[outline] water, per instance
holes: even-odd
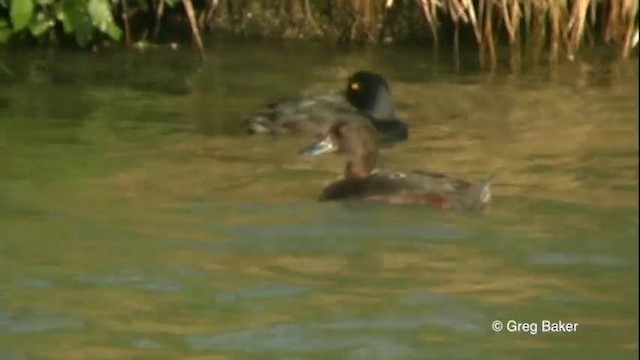
[[[0,359],[455,359],[624,358],[637,356],[638,182],[637,60],[613,63],[596,54],[577,63],[555,66],[527,66],[519,75],[502,66],[493,75],[479,71],[473,54],[464,57],[459,70],[443,54],[437,60],[428,50],[411,48],[339,49],[307,44],[215,45],[205,66],[198,66],[191,52],[156,50],[143,54],[116,51],[102,54],[35,52],[5,53],[2,60],[11,73],[0,71],[0,190]],[[347,74],[361,67],[381,71],[389,77],[401,116],[411,124],[411,141],[384,150],[381,166],[397,169],[435,169],[477,179],[503,165],[491,210],[484,214],[455,214],[417,206],[345,205],[315,202],[324,183],[340,173],[343,160],[332,157],[307,158],[295,154],[307,139],[245,136],[241,120],[265,100],[301,92],[314,93],[342,87]],[[492,331],[494,320],[537,324],[537,332]],[[542,332],[542,320],[579,323],[573,333]]]

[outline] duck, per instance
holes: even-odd
[[[321,201],[355,200],[360,201],[372,201],[395,204],[431,205],[441,209],[451,209],[463,211],[478,211],[487,208],[492,196],[491,186],[495,173],[490,176],[486,181],[472,182],[452,177],[445,173],[425,171],[402,172],[376,168],[378,156],[379,135],[371,123],[359,119],[350,120],[342,119],[331,125],[328,135],[323,139],[317,140],[298,152],[310,156],[333,153],[347,157],[347,162],[343,175],[325,187],[320,197]]]
[[[368,120],[381,135],[382,140],[390,142],[408,140],[408,128],[405,122],[396,118],[394,106],[389,85],[383,76],[377,73],[365,70],[361,70],[349,75],[346,90],[310,97],[287,98],[265,104],[267,109],[249,117],[247,130],[249,134],[264,133],[275,135],[290,133],[294,133],[317,138],[324,137],[328,132],[332,124],[340,119],[347,119],[360,117]]]

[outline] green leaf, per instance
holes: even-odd
[[[32,0],[11,0],[10,16],[14,31],[19,31],[26,27],[30,20],[33,12],[33,4]]]
[[[119,40],[120,39],[122,35],[122,31],[121,30],[116,24],[112,22],[107,28],[105,32],[108,35],[113,39],[115,40]]]
[[[3,44],[7,42],[11,34],[11,29],[7,21],[3,19],[0,19],[0,44]]]
[[[178,3],[182,1],[180,0],[164,0],[164,1],[169,7],[173,7],[174,6]]]
[[[73,33],[77,28],[82,27],[85,23],[89,23],[88,15],[85,10],[82,3],[72,0],[65,0],[62,2],[58,2],[55,6],[56,18],[62,22],[64,32],[68,34]]]
[[[35,21],[30,24],[29,28],[31,32],[36,38],[54,26],[55,23],[53,19],[43,13],[38,13],[36,17]]]
[[[109,2],[108,0],[89,0],[88,9],[93,25],[103,32],[107,34],[117,41],[121,35],[121,30],[118,28],[113,19]]]
[[[102,31],[104,31],[109,23],[113,21],[108,1],[104,0],[89,0],[88,9],[89,14],[93,23],[96,27]]]
[[[87,21],[79,23],[75,30],[75,34],[76,40],[80,46],[85,46],[90,42],[93,37],[93,27],[91,23]]]

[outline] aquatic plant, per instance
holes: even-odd
[[[427,38],[435,47],[446,41],[458,49],[462,41],[473,39],[483,56],[495,63],[498,43],[508,45],[512,54],[518,55],[526,51],[537,57],[546,52],[553,61],[563,54],[572,59],[584,43],[601,43],[617,45],[621,56],[627,57],[638,41],[638,0],[314,0],[169,0],[0,0],[0,43],[15,39],[35,38],[42,42],[71,35],[77,44],[86,45],[107,38],[131,45],[147,39],[149,32],[156,41],[162,28],[169,27],[168,32],[189,32],[201,52],[204,46],[201,37],[202,31],[230,32],[243,35],[276,38],[327,38],[339,41],[383,42]]]

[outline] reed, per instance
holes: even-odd
[[[5,43],[10,38],[14,40],[33,38],[44,43],[48,37],[69,37],[82,46],[98,43],[105,37],[93,36],[97,31],[117,41],[121,38],[120,33],[124,30],[123,40],[128,46],[143,43],[148,33],[152,33],[154,39],[178,37],[186,33],[192,38],[203,56],[204,45],[201,34],[207,31],[229,31],[237,34],[275,38],[323,38],[346,42],[387,42],[425,38],[435,47],[445,44],[452,44],[457,54],[461,45],[471,41],[480,49],[481,59],[488,59],[488,64],[496,64],[498,49],[507,47],[516,61],[523,53],[537,58],[545,55],[554,62],[563,56],[572,59],[583,46],[603,43],[616,47],[621,57],[627,57],[638,42],[638,0],[137,0],[95,0],[91,8],[85,0],[55,0],[42,2],[34,8],[32,0],[11,0],[11,8],[0,0],[0,43]],[[58,7],[64,16],[54,14]]]
[[[461,43],[460,36],[464,34],[473,39],[484,57],[495,63],[497,47],[508,47],[512,55],[517,56],[526,51],[536,57],[546,54],[550,60],[556,60],[563,56],[572,59],[584,44],[609,44],[617,47],[621,57],[628,57],[632,49],[638,43],[638,0],[394,0],[335,0],[313,1],[307,0],[214,1],[218,7],[218,17],[202,16],[201,27],[225,28],[239,33],[290,38],[333,37],[341,41],[356,41],[377,42],[427,37],[435,47],[449,41],[457,52]]]

